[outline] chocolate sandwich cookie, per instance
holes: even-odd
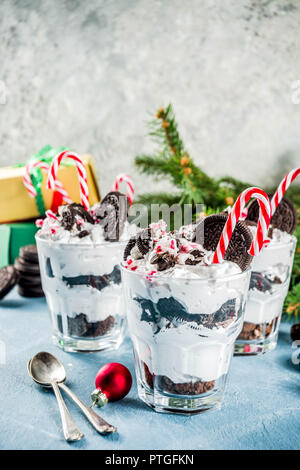
[[[290,200],[285,197],[283,197],[274,214],[272,218],[270,223],[272,226],[272,228],[276,228],[284,232],[291,234],[293,234],[297,224],[297,213],[294,206]],[[257,222],[259,214],[259,206],[256,200],[253,200],[249,206],[246,220]],[[271,200],[273,196],[272,194],[267,194]]]
[[[40,297],[44,296],[44,293],[42,287],[40,286],[22,287],[20,284],[18,287],[18,292],[21,296],[26,297]]]
[[[15,268],[18,273],[18,292],[21,296],[26,297],[40,297],[44,295],[42,288],[41,281],[39,263],[36,245],[28,245],[20,248],[20,255],[15,261]]]
[[[42,286],[41,285],[41,279],[40,275],[20,274],[19,276],[18,283],[21,286],[25,288],[33,286],[32,287]]]
[[[251,231],[244,222],[238,221],[236,225],[227,249],[225,253],[224,260],[235,262],[244,272],[249,266],[253,258],[248,252],[251,246],[253,238]],[[215,251],[219,242],[223,229],[227,220],[227,216],[223,214],[216,214],[207,217],[198,223],[196,230],[194,242],[201,243],[205,250]]]
[[[134,258],[142,258],[149,252],[152,247],[153,243],[151,235],[151,229],[144,229],[141,233],[137,235],[130,238],[125,248],[123,257],[125,262],[130,255],[134,247],[135,251]]]
[[[0,269],[0,299],[4,298],[11,290],[16,284],[18,279],[18,274],[14,266],[10,265],[4,267]]]
[[[24,246],[20,248],[20,252],[19,254],[20,258],[26,262],[32,263],[34,264],[38,264],[39,261],[38,258],[37,248],[36,245],[31,244],[33,245],[30,245]]]
[[[29,273],[35,275],[33,274],[39,275],[40,273],[39,263],[31,263],[24,260],[20,257],[19,257],[15,259],[15,267],[20,273],[21,274],[27,274]]]
[[[71,230],[76,222],[76,216],[80,217],[80,218],[86,222],[93,224],[95,223],[94,219],[88,211],[86,211],[82,204],[73,203],[65,206],[64,207],[61,214],[62,219],[61,222],[62,225],[66,230],[71,231]]]
[[[151,229],[147,229],[143,230],[137,237],[137,246],[139,251],[142,255],[146,255],[150,250],[152,247],[153,243],[151,235]]]
[[[104,230],[105,240],[113,242],[118,241],[123,231],[125,223],[127,219],[128,215],[129,205],[128,198],[123,194],[118,191],[114,191],[108,193],[102,201],[95,211],[96,212],[96,216]]]
[[[125,262],[127,259],[131,254],[132,249],[136,246],[137,241],[137,237],[135,236],[134,236],[130,238],[125,248],[123,258]]]

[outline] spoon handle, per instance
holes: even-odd
[[[89,421],[100,434],[107,434],[111,433],[116,432],[117,428],[113,426],[108,423],[83,402],[74,392],[67,387],[64,383],[60,382],[59,384],[60,388],[66,392],[69,396],[78,406],[84,414]]]
[[[68,410],[60,392],[57,382],[52,382],[51,384],[53,388],[59,407],[61,418],[64,436],[67,441],[76,441],[81,439],[85,436],[83,435],[73,420]]]

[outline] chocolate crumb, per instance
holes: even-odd
[[[84,231],[80,231],[78,234],[78,238],[80,238],[80,239],[85,237],[89,235],[90,233],[86,230],[82,230]]]

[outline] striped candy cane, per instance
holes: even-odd
[[[28,163],[25,167],[25,171],[23,177],[23,182],[31,197],[36,197],[37,193],[35,188],[32,183],[31,174],[31,170],[35,167],[37,167],[47,172],[49,171],[49,165],[45,162],[41,161],[37,161],[32,163]],[[56,180],[55,184],[55,188],[57,192],[61,194],[63,198],[66,203],[72,203],[72,201],[69,197],[67,192],[63,187],[62,183],[60,181]]]
[[[119,184],[124,181],[125,183],[126,181],[127,189],[127,193],[126,195],[129,201],[130,205],[131,205],[133,201],[134,191],[134,184],[132,179],[129,175],[125,174],[122,174],[118,175],[111,189],[111,191],[118,191],[119,188]]]
[[[86,170],[82,161],[80,157],[76,154],[69,151],[63,151],[56,156],[53,160],[50,167],[48,174],[47,187],[50,189],[55,189],[56,179],[58,169],[61,162],[63,158],[68,158],[74,161],[76,166],[79,181],[80,193],[81,204],[85,207],[86,211],[89,208],[88,191],[87,179]]]
[[[233,232],[238,221],[241,217],[241,215],[247,203],[252,197],[256,198],[260,207],[258,224],[256,234],[250,248],[249,253],[253,256],[257,255],[263,246],[264,240],[267,235],[269,225],[271,216],[271,208],[270,201],[266,193],[259,188],[251,187],[242,192],[238,197],[229,215],[224,228],[213,258],[213,263],[218,263],[222,261],[231,239]]]
[[[272,214],[271,215],[273,216],[285,193],[289,186],[297,177],[300,173],[300,168],[294,168],[284,177],[273,196],[272,200],[271,201]]]

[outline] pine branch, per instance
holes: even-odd
[[[140,169],[142,173],[153,175],[161,176],[165,175],[169,176],[168,160],[162,157],[155,157],[148,155],[140,155],[135,158],[135,162],[136,166]]]
[[[183,142],[178,132],[178,128],[172,106],[170,103],[165,110],[162,108],[159,109],[156,116],[156,120],[152,121],[152,132],[149,134],[161,138],[165,146],[168,146],[170,151],[174,154],[181,155],[185,152]]]
[[[166,204],[170,206],[174,204],[178,204],[180,200],[181,196],[180,194],[172,193],[156,192],[158,193],[147,193],[140,196],[138,198],[136,202],[142,204],[148,205],[155,204]]]
[[[223,177],[218,180],[218,184],[226,186],[232,189],[234,193],[238,195],[244,190],[253,185],[249,184],[251,183],[246,183],[229,176],[224,176],[226,177]]]

